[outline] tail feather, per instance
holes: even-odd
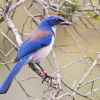
[[[17,61],[13,67],[8,74],[8,75],[4,81],[0,88],[0,94],[2,94],[6,93],[10,86],[12,82],[15,77],[19,72],[24,65],[25,63],[26,65],[28,58],[31,56],[29,55],[26,56],[22,58],[18,61]]]

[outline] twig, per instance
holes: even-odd
[[[100,91],[100,88],[97,88],[93,90],[88,92],[86,95],[88,96],[89,95],[92,93],[97,93],[95,92]]]
[[[76,63],[77,62],[81,61],[81,60],[89,57],[85,56],[72,62],[60,68],[62,69],[60,70],[64,70],[66,68],[70,67],[71,65]]]
[[[8,13],[10,7],[13,0],[8,0],[6,4],[6,9],[4,13],[6,13],[4,14]]]
[[[73,89],[66,84],[65,83],[62,79],[61,81],[63,84],[65,86],[69,89],[74,92],[78,95],[83,97],[89,100],[93,100],[93,99],[88,97],[87,95],[81,94],[78,92],[74,90],[76,89]]]
[[[66,93],[64,94],[63,94],[55,98],[52,99],[57,100],[59,100],[64,97],[67,96],[71,97],[72,95],[70,93]]]
[[[66,30],[75,42],[83,55],[84,55],[84,51],[83,50],[76,39],[75,38],[71,32],[67,27]]]
[[[6,55],[5,53],[4,55],[4,52],[0,50],[0,52],[2,55],[2,56],[6,57],[16,48],[11,48]]]
[[[82,84],[88,76],[92,71],[97,63],[98,59],[100,59],[100,55],[98,55],[93,63],[89,69],[85,74],[77,86],[76,85],[75,92],[72,94],[75,95],[76,93],[76,91],[78,91]]]
[[[96,77],[98,78],[95,78],[92,80],[86,82],[82,84],[81,83],[81,87],[82,87],[88,84],[100,79],[100,77]]]
[[[18,49],[17,45],[15,44],[14,43],[11,39],[6,36],[0,28],[0,33],[4,38],[10,42],[12,46],[14,46],[15,49]]]
[[[11,7],[10,7],[8,12],[11,13],[12,12],[18,7],[26,1],[27,0],[20,0],[16,3]]]
[[[52,53],[56,66],[57,71],[59,68],[56,58],[56,56],[54,50],[55,49],[52,49]]]

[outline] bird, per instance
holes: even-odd
[[[29,63],[33,63],[37,65],[43,70],[41,66],[40,65],[40,61],[46,58],[50,52],[54,43],[54,42],[56,35],[56,34],[53,28],[60,25],[68,25],[72,24],[71,22],[67,21],[63,18],[59,16],[50,16],[46,18],[40,23],[35,31],[27,37],[27,38],[22,44],[19,49],[15,59],[14,61],[15,63],[11,70],[9,72],[7,76],[4,81],[0,87],[0,94],[5,94],[8,90],[12,82],[15,77],[20,71],[24,65]],[[44,71],[44,74],[45,75],[48,75],[46,74],[45,73]]]

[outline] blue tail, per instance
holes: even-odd
[[[25,63],[26,65],[28,58],[31,56],[29,55],[26,56],[22,58],[18,61],[17,61],[11,70],[8,74],[8,75],[4,81],[0,88],[0,94],[2,94],[6,93],[10,86],[12,82],[15,77],[19,72],[24,65]]]

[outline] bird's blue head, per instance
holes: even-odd
[[[61,17],[57,16],[51,16],[47,18],[42,21],[38,27],[38,29],[46,29],[51,30],[52,28],[52,27],[60,25],[69,25],[73,23],[66,21]]]

